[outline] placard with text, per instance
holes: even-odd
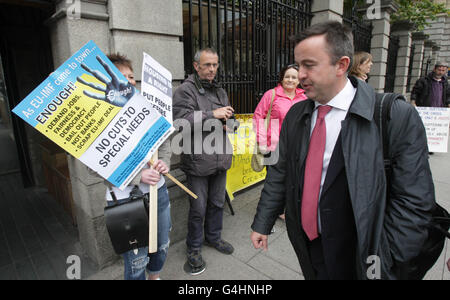
[[[127,80],[94,42],[90,41],[56,70],[18,105],[14,108],[13,112],[73,156],[113,184],[121,189],[125,188],[148,161],[161,144],[174,130],[171,123],[142,96]]]

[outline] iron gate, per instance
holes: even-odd
[[[354,51],[364,51],[370,53],[371,51],[372,27],[373,29],[372,23],[363,21],[363,13],[359,12],[358,10],[360,2],[356,0],[348,0],[344,2],[344,6],[343,23],[353,29],[352,30],[354,41]]]
[[[397,63],[398,51],[400,47],[399,42],[400,42],[399,37],[394,36],[390,36],[389,41],[388,55],[387,62],[387,67],[385,81],[385,87],[384,92],[386,93],[390,93],[394,92],[395,85],[396,71]]]
[[[210,47],[216,49],[219,55],[220,67],[218,71],[218,79],[226,90],[230,99],[231,104],[237,113],[252,113],[265,91],[275,86],[280,68],[284,65],[293,63],[294,59],[293,49],[294,45],[289,38],[310,25],[311,19],[311,0],[183,0],[184,48],[185,74],[190,74],[194,72],[192,64],[194,54],[199,48]]]
[[[415,45],[413,44],[410,51],[410,55],[409,59],[410,59],[409,63],[408,72],[407,83],[406,92],[411,92],[411,90],[412,70],[414,62],[415,50]]]

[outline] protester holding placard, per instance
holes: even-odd
[[[160,174],[168,172],[169,151],[164,151],[162,145],[174,129],[171,123],[148,102],[135,87],[131,62],[124,60],[116,61],[116,65],[125,73],[126,79],[121,73],[93,41],[89,41],[58,68],[13,109],[14,113],[108,182],[109,190],[107,197],[114,199],[114,204],[105,207],[105,222],[110,236],[119,237],[111,239],[115,252],[121,254],[133,249],[133,256],[125,257],[125,279],[145,279],[145,268],[148,262],[147,251],[140,250],[150,239],[150,234],[157,233],[149,230],[149,239],[144,233],[150,221],[145,208],[145,197],[141,191],[138,195],[134,193],[136,184],[145,183],[140,188],[148,190],[148,184],[160,186],[159,201],[162,217],[151,219],[159,222],[159,246],[154,243],[147,243],[160,249],[151,260],[149,268],[152,280],[158,278],[166,257],[170,224],[169,202],[166,188]],[[158,149],[167,162],[158,159],[149,170],[145,167]],[[126,212],[133,216],[140,213],[143,218],[129,218]],[[151,214],[155,214],[157,208],[149,210]],[[152,196],[150,203],[156,203],[156,199]],[[117,226],[109,226],[112,219]],[[135,222],[131,227],[129,221]],[[126,210],[125,214],[117,214]],[[127,235],[133,230],[132,236]],[[131,200],[121,202],[116,200]],[[142,253],[135,255],[134,251]],[[142,208],[136,210],[128,208]],[[116,217],[107,218],[112,215]]]
[[[444,62],[437,61],[435,65],[434,70],[425,77],[418,79],[413,88],[411,94],[411,102],[414,106],[423,107],[450,107],[450,87],[446,75],[448,68],[448,64]],[[433,154],[435,152],[429,152],[429,154]]]
[[[436,62],[434,70],[425,77],[419,79],[414,86],[411,95],[411,103],[416,106],[431,107],[450,107],[450,87],[446,75],[448,67],[448,64],[444,62]]]
[[[170,205],[167,187],[164,178],[160,173],[167,174],[169,170],[171,153],[170,148],[170,140],[166,140],[158,150],[159,159],[151,166],[146,166],[131,182],[123,191],[105,182],[108,186],[106,196],[108,203],[112,200],[111,191],[115,194],[116,198],[120,200],[128,198],[134,186],[138,186],[143,193],[149,194],[149,185],[157,185],[158,189],[158,250],[156,253],[148,254],[148,247],[143,247],[138,249],[137,254],[132,250],[123,254],[124,264],[124,280],[145,280],[145,270],[147,270],[150,280],[155,280],[159,278],[159,274],[163,267],[166,258],[169,245],[169,234],[171,226]],[[119,54],[111,54],[107,56],[134,87],[136,84],[131,61],[124,56]],[[149,230],[144,227],[143,230]]]

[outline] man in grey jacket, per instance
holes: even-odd
[[[368,84],[347,75],[353,54],[353,37],[350,29],[335,21],[312,25],[296,38],[295,60],[299,67],[299,80],[309,99],[293,106],[284,120],[280,136],[278,163],[270,168],[252,226],[251,240],[255,248],[268,248],[268,235],[277,217],[286,206],[286,222],[289,238],[296,252],[304,275],[306,279],[394,279],[409,271],[410,263],[420,252],[428,235],[427,229],[435,203],[433,182],[428,162],[427,143],[424,127],[415,108],[404,101],[394,101],[391,112],[392,118],[387,129],[389,142],[389,157],[393,163],[389,183],[385,179],[381,140],[378,127],[374,118],[375,92]],[[386,186],[390,186],[390,193],[386,198]]]
[[[188,187],[197,195],[198,199],[190,198],[190,208],[188,220],[187,249],[187,258],[193,275],[199,274],[204,271],[206,265],[201,254],[201,248],[205,238],[206,244],[225,254],[231,254],[234,250],[231,244],[221,239],[223,211],[225,200],[226,172],[231,167],[232,157],[232,148],[227,136],[227,129],[226,124],[231,124],[234,110],[230,105],[226,92],[215,80],[219,64],[219,59],[215,49],[205,48],[196,53],[193,63],[196,73],[189,76],[176,90],[173,97],[173,108],[175,124],[182,124],[183,130],[183,152],[181,156],[181,168],[186,174]]]

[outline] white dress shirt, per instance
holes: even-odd
[[[319,202],[321,196],[322,190],[333,151],[341,130],[341,123],[345,118],[356,94],[357,89],[353,87],[349,79],[347,79],[347,83],[343,90],[336,95],[333,99],[326,104],[332,107],[329,113],[325,116],[326,132],[326,143],[324,155],[319,198]],[[310,135],[312,134],[317,118],[318,106],[322,105],[316,102],[314,111],[312,115],[311,124],[311,130]],[[321,231],[320,220],[320,210],[319,213],[319,231]]]

